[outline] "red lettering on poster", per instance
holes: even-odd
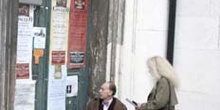
[[[58,64],[63,65],[65,64],[65,51],[52,51],[52,65]]]
[[[16,75],[16,79],[29,79],[30,76],[29,71],[29,64],[27,63],[23,63],[25,64],[16,64],[16,69],[15,67]]]
[[[88,0],[72,0],[71,3],[70,9],[71,9],[70,15],[69,28],[69,32],[68,49],[68,59],[67,63],[68,68],[78,68],[83,67],[85,66],[85,62],[86,44],[87,31],[88,9]]]

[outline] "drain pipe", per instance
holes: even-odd
[[[169,14],[168,29],[168,34],[167,47],[167,51],[166,56],[168,60],[172,65],[173,63],[174,49],[175,33],[175,25],[176,9],[176,0],[169,0]]]

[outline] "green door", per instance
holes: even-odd
[[[44,51],[44,55],[40,58],[40,63],[38,64],[32,64],[33,79],[36,80],[35,99],[35,110],[47,110],[47,103],[48,83],[49,64],[50,38],[50,29],[51,9],[51,0],[43,0],[43,2],[42,6],[36,6],[36,8],[34,14],[34,26],[39,27],[46,27],[47,34],[46,37],[46,47]],[[76,96],[66,97],[66,110],[83,110],[87,102],[88,98],[88,76],[89,64],[88,66],[89,57],[88,46],[89,40],[90,39],[86,38],[87,39],[85,47],[86,47],[85,56],[85,65],[79,68],[73,68],[67,69],[67,76],[75,76],[75,74],[78,78],[78,89],[77,94]]]

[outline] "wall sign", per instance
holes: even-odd
[[[68,45],[67,64],[68,68],[77,68],[84,67],[85,65],[86,46],[87,29],[88,11],[88,0],[72,0],[70,8],[71,8],[70,16],[69,29],[69,36]]]

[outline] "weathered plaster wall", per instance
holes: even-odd
[[[118,95],[122,101],[126,104],[129,110],[134,110],[133,106],[125,101],[125,98],[135,99],[134,100],[140,103],[142,102],[146,102],[148,93],[150,92],[151,88],[154,84],[151,76],[148,72],[148,69],[146,65],[146,61],[148,57],[155,55],[165,56],[166,54],[167,41],[168,13],[168,7],[169,0],[131,0],[126,2],[125,9],[125,17],[124,34],[123,43],[121,48],[120,67],[120,72],[117,74],[120,74],[119,94]]]
[[[220,64],[220,26],[220,0],[177,0],[176,38],[175,42],[174,59],[174,65],[180,79],[180,87],[178,92],[179,100],[178,110],[219,110],[220,106],[218,97],[220,97],[220,88],[219,84],[220,76],[219,72],[220,70],[219,66]]]
[[[120,48],[122,44],[123,38],[123,33],[124,13],[125,9],[124,11],[125,0],[101,0],[97,1],[91,1],[90,21],[91,25],[89,28],[90,55],[90,62],[89,83],[89,91],[90,97],[94,97],[98,95],[98,91],[100,87],[101,84],[105,81],[113,81],[118,84],[118,77],[120,57]]]
[[[97,96],[100,85],[105,81],[106,73],[105,75],[106,69],[106,64],[107,44],[108,24],[108,14],[109,14],[108,10],[109,4],[109,0],[93,0],[91,1],[90,14],[89,19],[90,19],[89,36],[89,41],[87,42],[90,42],[89,48],[90,54],[90,61],[89,82],[89,95],[90,97],[94,97]]]

